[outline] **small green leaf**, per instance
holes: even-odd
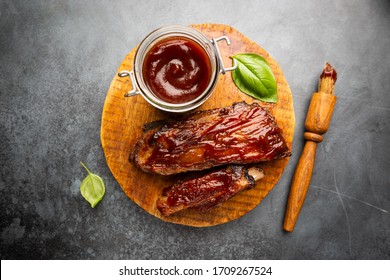
[[[80,190],[83,197],[90,203],[92,208],[94,208],[102,199],[105,193],[105,186],[103,181],[101,177],[95,174],[91,173],[87,167],[81,162],[79,163],[85,168],[88,173],[87,177],[83,180],[80,186]]]
[[[245,53],[247,54],[240,54],[233,56],[237,63],[237,67],[232,73],[232,77],[234,82],[239,89],[243,92],[253,97],[262,101],[269,102],[277,103],[277,86],[275,78],[273,73],[270,67],[264,58],[259,55],[255,54]]]

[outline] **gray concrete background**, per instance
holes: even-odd
[[[1,0],[0,5],[0,161],[1,259],[390,259],[390,165],[389,154],[390,132],[390,2],[386,0],[336,1],[209,1],[15,1]],[[296,128],[292,157],[280,181],[259,206],[240,219],[221,225],[208,228],[194,228],[166,223],[150,215],[126,197],[108,169],[100,142],[101,115],[106,93],[119,65],[126,55],[149,32],[162,25],[201,23],[207,22],[231,25],[267,50],[280,65],[292,90],[296,117]],[[290,181],[303,145],[303,123],[311,95],[317,88],[318,77],[327,60],[338,70],[339,79],[336,85],[337,102],[331,127],[318,149],[316,165],[307,198],[294,233],[283,233],[282,225]],[[92,209],[79,193],[79,185],[86,174],[79,163],[80,159],[106,182],[106,196],[96,208]]]

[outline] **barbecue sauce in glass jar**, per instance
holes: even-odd
[[[143,63],[142,72],[143,78],[150,91],[159,99],[172,104],[177,104],[189,102],[197,98],[208,89],[212,76],[212,66],[208,54],[199,44],[188,38],[178,36],[164,39],[156,43],[150,50],[146,56]]]

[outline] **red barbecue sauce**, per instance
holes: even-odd
[[[205,50],[197,43],[185,37],[172,37],[161,41],[155,44],[146,56],[143,63],[143,69],[142,74],[145,82],[151,92],[158,98],[166,102],[176,104],[185,103],[195,99],[201,95],[207,88],[211,79],[211,65],[210,60]]]

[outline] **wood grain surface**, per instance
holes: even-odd
[[[129,198],[149,213],[165,221],[191,226],[201,227],[221,224],[238,218],[255,208],[275,185],[282,174],[288,162],[288,158],[260,164],[265,173],[265,177],[257,183],[255,188],[242,192],[223,204],[205,213],[200,213],[194,210],[188,209],[168,217],[163,217],[157,209],[155,204],[163,189],[177,181],[177,176],[164,176],[145,173],[129,162],[129,156],[137,139],[142,133],[143,124],[152,121],[171,117],[171,115],[154,108],[139,95],[125,98],[124,94],[131,90],[131,83],[128,77],[120,79],[116,74],[108,90],[102,114],[101,133],[101,141],[107,163],[113,175],[123,190]],[[211,39],[226,35],[231,41],[230,47],[223,43],[218,43],[227,68],[232,63],[229,56],[240,53],[256,53],[264,57],[273,71],[277,82],[278,100],[277,104],[271,104],[260,102],[239,91],[232,81],[231,74],[220,75],[218,84],[212,95],[198,110],[229,106],[234,102],[245,101],[249,103],[257,102],[269,108],[276,118],[278,125],[282,128],[284,137],[290,150],[292,146],[295,120],[292,97],[290,89],[282,71],[275,60],[260,46],[230,26],[215,24],[200,24],[191,26],[202,32]],[[117,71],[131,70],[137,46],[127,54]],[[184,175],[179,175],[181,179]]]

